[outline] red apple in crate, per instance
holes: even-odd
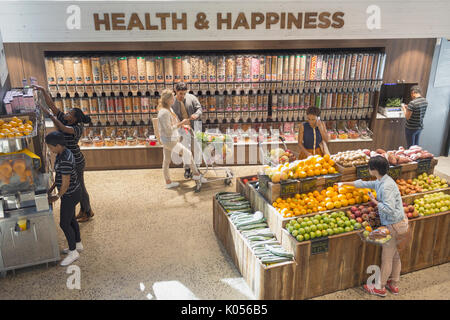
[[[245,184],[249,183],[248,182],[248,179],[244,179],[241,181]]]
[[[361,217],[362,215],[361,211],[357,210],[358,211],[355,211],[354,215],[357,217]]]
[[[362,223],[363,221],[361,217],[357,217],[356,220],[358,223]]]
[[[351,214],[350,217],[350,219],[355,219],[356,218],[354,214]]]
[[[408,207],[409,212],[414,212],[415,209],[414,206],[410,205]]]
[[[413,218],[413,216],[412,212],[408,212],[407,215],[407,216],[409,219]]]
[[[363,214],[362,217],[362,218],[364,221],[368,221],[369,220],[369,216],[367,214]]]
[[[352,208],[351,206],[351,211],[354,212],[358,210],[358,208],[354,206]]]

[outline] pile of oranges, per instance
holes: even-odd
[[[33,123],[29,120],[25,122],[18,118],[19,117],[14,116],[10,122],[6,122],[0,118],[0,138],[11,138],[22,137],[30,135],[33,130]]]
[[[291,163],[281,164],[274,168],[266,167],[265,172],[269,177],[273,183],[278,183],[281,181],[289,179],[300,179],[304,178],[329,174],[337,173],[335,162],[331,159],[329,155],[325,155],[322,157],[318,155],[314,155],[316,156],[311,156],[304,160],[297,160]]]
[[[363,188],[357,188],[350,186],[345,186],[339,187],[336,185],[320,191],[316,191],[302,194],[297,194],[291,198],[283,199],[279,198],[272,204],[283,217],[286,218],[335,209],[339,209],[343,207],[364,203],[370,200],[368,193],[370,190],[376,198],[376,191],[374,190]]]
[[[338,172],[337,171],[335,166],[335,162],[329,157],[331,156],[327,154],[322,157],[317,155],[309,157],[304,160],[300,160],[298,167],[296,171],[299,178],[303,178],[322,175],[331,174]]]

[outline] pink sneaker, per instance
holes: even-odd
[[[399,288],[394,286],[393,284],[392,286],[392,281],[390,280],[388,280],[386,286],[386,287],[392,294],[397,295],[399,294]]]
[[[375,286],[368,287],[366,283],[363,287],[365,291],[366,291],[370,294],[375,295],[382,297],[386,297],[386,289],[380,290],[375,288]]]

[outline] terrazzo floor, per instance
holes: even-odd
[[[44,265],[17,270],[14,276],[11,272],[4,278],[0,278],[0,299],[231,299],[255,299],[251,291],[214,234],[212,226],[212,196],[219,191],[235,191],[235,183],[226,188],[222,181],[204,185],[200,193],[194,193],[194,181],[183,181],[183,169],[171,169],[172,179],[182,183],[177,190],[165,190],[161,169],[147,170],[107,171],[87,172],[85,177],[95,214],[93,221],[81,224],[82,239],[85,249],[75,264],[81,271],[81,289],[68,289],[66,283],[71,274],[66,274],[69,269],[51,264],[48,268]],[[402,294],[394,299],[450,299],[450,263],[404,275],[401,282]],[[315,299],[372,299],[358,288],[354,288],[323,296]],[[236,176],[256,173],[255,167],[233,167]],[[65,248],[66,244],[62,231],[57,227],[60,249]],[[60,220],[57,213],[54,220],[58,226]],[[55,205],[55,212],[59,212],[59,205]]]

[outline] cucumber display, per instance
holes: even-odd
[[[222,194],[218,196],[218,199],[221,204],[227,211],[227,213],[231,221],[241,233],[248,243],[253,253],[263,264],[268,265],[285,262],[293,260],[293,254],[286,251],[277,240],[274,234],[270,229],[262,212],[254,212],[251,208],[250,203],[241,199],[241,195]],[[225,195],[226,199],[222,198]]]

